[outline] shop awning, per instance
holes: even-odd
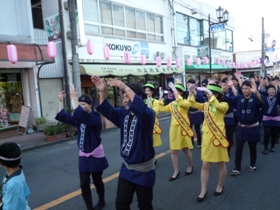
[[[11,43],[13,44],[17,47],[18,57],[18,62],[43,62],[41,63],[48,62],[54,62],[54,59],[50,58],[48,55],[48,50],[47,45],[28,44],[20,43]],[[7,48],[8,42],[0,42],[0,62],[5,61],[9,62],[9,60],[7,54]]]
[[[81,64],[80,67],[80,74],[83,75],[87,75],[108,76],[126,76],[131,75],[135,76],[148,75],[169,74],[178,73],[183,73],[185,70],[183,66],[179,68],[175,67],[177,66],[172,66],[171,68],[167,68],[166,65],[160,66],[162,67],[158,67],[155,65],[129,65],[107,64]]]
[[[185,68],[186,72],[191,72],[189,71],[193,72],[195,71],[198,72],[210,72],[210,66],[209,64],[205,65],[203,64],[199,66],[195,65],[190,65],[192,66],[185,65]],[[232,68],[227,68],[225,65],[224,67],[221,65],[216,64],[212,64],[212,72],[217,71],[232,71]]]

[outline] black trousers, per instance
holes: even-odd
[[[96,191],[98,195],[100,203],[101,202],[105,202],[105,197],[104,199],[105,193],[104,184],[102,178],[103,171],[99,171],[101,172],[96,172],[92,173],[88,172],[81,172],[79,173],[80,179],[80,185],[82,193],[82,196],[86,205],[87,209],[88,210],[93,210],[93,206],[92,197],[90,186],[90,176],[92,176],[93,184],[95,185]]]
[[[270,140],[271,137],[271,146],[269,147],[274,148],[275,146],[276,140],[278,139],[279,131],[278,131],[280,128],[275,126],[263,126],[264,130],[264,147],[266,151],[268,148],[268,147]]]
[[[235,128],[235,125],[225,125],[226,131],[226,135],[227,139],[229,142],[229,147],[227,148],[229,156],[230,154],[230,150],[233,144],[233,136]]]
[[[235,169],[236,169],[240,171],[241,169],[241,164],[243,152],[243,148],[246,141],[243,141],[239,139],[237,139],[236,142],[235,160]],[[248,141],[248,143],[250,151],[250,166],[255,166],[257,157],[257,142],[252,142]]]
[[[193,125],[194,125],[197,138],[197,145],[201,145],[202,139],[201,131],[200,126],[200,124],[195,125],[191,122],[190,121],[190,126],[192,129]],[[194,146],[194,139],[192,136],[192,143]]]
[[[141,210],[153,210],[152,202],[153,198],[153,187],[147,187],[141,186],[124,179],[120,178],[119,178],[118,182],[117,193],[117,197],[115,202],[116,208],[116,210],[130,210],[130,205],[132,202],[133,196],[135,192],[136,192],[138,204],[138,208]]]

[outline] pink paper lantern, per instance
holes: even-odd
[[[247,63],[245,61],[244,66],[245,69],[248,68]]]
[[[228,69],[229,67],[230,69],[230,62],[228,60],[226,64]]]
[[[206,64],[210,63],[209,62],[208,58],[206,57],[203,58],[203,63]]]
[[[51,58],[55,58],[56,56],[56,46],[55,42],[51,41],[49,42],[48,43],[48,56]]]
[[[253,66],[256,66],[256,60],[253,60],[252,63]]]
[[[220,62],[219,58],[216,58],[216,64],[218,64],[219,66]]]
[[[131,60],[130,57],[130,52],[129,51],[125,51],[124,54],[124,59],[125,63],[129,64]]]
[[[258,59],[260,58],[256,59],[256,65],[260,64],[260,59]]]
[[[222,65],[224,68],[225,64],[225,60],[222,60]]]
[[[232,68],[236,68],[236,65],[234,61],[232,64]]]
[[[179,68],[181,67],[181,62],[180,58],[177,58],[176,61],[176,67]]]
[[[110,58],[110,50],[107,44],[106,45],[103,50],[104,58],[107,60],[111,59]]]
[[[166,64],[169,69],[172,65],[172,61],[170,57],[168,57],[166,61]]]
[[[88,41],[86,45],[87,47],[87,51],[89,55],[92,55],[94,51],[93,43],[89,40]]]
[[[190,66],[191,66],[192,63],[190,58],[187,58],[187,65]]]
[[[16,46],[12,44],[9,44],[7,47],[7,53],[9,61],[13,64],[15,64],[18,60],[18,55]]]
[[[145,54],[141,54],[141,64],[144,65],[146,64],[146,55]]]
[[[161,65],[161,58],[162,57],[158,56],[156,58],[156,64],[159,68]]]
[[[200,58],[196,58],[196,65],[199,66],[200,66],[201,62]]]
[[[264,65],[266,65],[267,61],[265,59],[264,61]]]

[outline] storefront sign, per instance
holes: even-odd
[[[171,68],[168,68],[164,66],[158,67],[155,65],[144,65],[146,66],[138,65],[100,65],[82,64],[84,65],[80,65],[80,67],[81,75],[85,74],[90,75],[106,76],[110,75],[117,76],[123,76],[132,75],[136,76],[147,75],[170,74],[176,73],[180,73],[184,72],[184,67],[177,68],[176,66],[172,66]]]

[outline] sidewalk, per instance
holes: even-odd
[[[47,141],[44,133],[42,132],[22,135],[17,133],[17,126],[12,126],[14,127],[2,128],[0,130],[0,144],[7,142],[14,142],[18,143],[21,147],[22,150],[25,151],[33,149],[42,147],[53,144],[61,143],[67,141],[72,140],[74,139],[69,138],[58,140],[53,142],[49,142]],[[170,113],[160,113],[159,120],[163,120],[171,118],[170,117]],[[105,132],[116,128],[117,127],[113,127],[113,128],[105,129],[101,132]]]

